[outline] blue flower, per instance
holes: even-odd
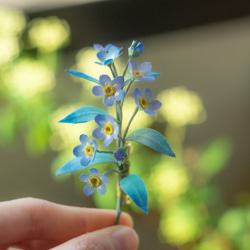
[[[162,103],[156,99],[152,100],[152,92],[150,88],[145,88],[141,94],[140,91],[137,87],[134,91],[134,99],[136,104],[139,108],[141,110],[150,115],[156,115],[156,114],[155,110],[159,109],[162,105]]]
[[[95,96],[104,96],[103,101],[103,103],[107,106],[111,106],[113,105],[115,100],[118,101],[119,101],[124,97],[125,93],[121,88],[124,86],[124,78],[121,76],[115,77],[112,81],[108,75],[102,75],[99,77],[99,81],[100,85],[96,86],[93,87],[92,92]]]
[[[97,51],[101,51],[105,52],[110,51],[108,50],[112,47],[116,47],[114,45],[110,44],[109,44],[104,47],[102,45],[98,44],[94,44],[94,46],[93,46]]]
[[[135,47],[136,41],[133,41],[131,45],[128,49],[128,54],[130,59],[132,58],[136,58],[140,56],[143,53],[144,47],[143,43],[139,42]]]
[[[99,127],[93,130],[92,135],[97,139],[101,139],[105,138],[103,142],[103,146],[105,147],[109,145],[113,140],[117,138],[119,131],[119,126],[114,124],[115,123],[113,118],[109,115],[104,116],[102,115],[98,115],[95,117],[95,121],[99,126]]]
[[[119,148],[114,154],[115,159],[118,161],[122,161],[126,158],[124,157],[127,157],[127,150],[124,148]]]
[[[98,169],[94,168],[90,168],[89,171],[91,175],[85,174],[81,174],[80,176],[80,180],[83,182],[87,182],[83,190],[86,196],[92,195],[95,190],[96,189],[100,195],[104,195],[106,192],[106,188],[105,184],[109,183],[109,180],[107,176],[103,174],[99,174],[99,173]]]
[[[82,157],[81,161],[81,165],[86,166],[91,162],[89,161],[94,161],[96,153],[96,151],[98,147],[97,143],[93,138],[91,142],[90,141],[87,135],[83,134],[79,137],[81,144],[76,146],[73,150],[73,154],[77,157]]]
[[[98,58],[100,62],[94,62],[100,65],[104,65],[105,66],[111,63],[112,62],[121,55],[124,53],[120,53],[121,48],[115,47],[117,46],[112,46],[108,45],[104,48],[100,45],[95,47],[99,48],[104,49],[104,51],[100,50],[102,51],[97,52],[97,58]]]
[[[154,77],[149,75],[151,72],[152,66],[150,62],[145,62],[143,63],[139,66],[134,60],[130,60],[129,63],[129,69],[133,76],[137,79],[141,81],[145,80],[146,81],[152,81],[156,78]]]

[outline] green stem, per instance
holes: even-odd
[[[129,59],[124,69],[123,74],[122,76],[125,77],[128,67],[129,61]]]
[[[123,145],[121,132],[122,130],[122,110],[121,101],[117,101],[116,104],[116,113],[117,119],[119,122],[119,130],[117,142],[117,147],[121,147]]]
[[[121,189],[120,184],[121,176],[119,171],[115,169],[110,169],[106,171],[102,174],[107,175],[113,172],[117,173],[118,179],[117,187],[119,191],[118,191],[120,194],[118,198],[117,199],[117,208],[116,206],[117,213],[116,211],[115,225],[118,225],[119,223],[120,216],[122,211],[123,197],[121,194]]]
[[[124,142],[126,137],[126,136],[130,126],[133,120],[139,109],[138,106],[137,106],[134,111],[134,112],[131,117],[126,129],[124,133],[123,140]]]
[[[113,78],[117,77],[116,76],[116,75],[112,66],[113,64],[114,63],[110,63],[109,65],[108,63],[108,66],[112,74]]]
[[[96,152],[103,153],[115,154],[114,153],[114,152],[110,150],[98,150],[97,148]]]
[[[124,97],[121,101],[121,108],[122,108],[124,101],[126,95],[131,86],[134,81],[134,79],[130,79],[132,80],[129,82],[125,91],[125,93]]]
[[[116,209],[117,211],[115,221],[115,225],[118,225],[119,223],[120,216],[122,211],[123,197],[118,197],[117,201],[117,205]]]

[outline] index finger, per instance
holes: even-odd
[[[115,219],[115,211],[111,210],[98,209],[73,207],[57,204],[43,200],[28,198],[24,198],[22,199],[14,200],[0,203],[0,240],[1,244],[9,244],[21,241],[34,239],[45,240],[51,240],[61,242],[68,240],[79,235],[106,227],[114,225]],[[132,218],[128,214],[122,213],[120,220],[120,225],[133,226]]]

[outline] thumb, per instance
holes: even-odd
[[[112,226],[79,236],[68,241],[52,249],[55,250],[68,250],[70,249],[85,250],[137,250],[139,242],[137,234],[131,227],[123,226]]]

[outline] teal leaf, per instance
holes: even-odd
[[[85,168],[98,164],[107,163],[115,163],[116,161],[113,156],[113,155],[105,153],[102,153],[96,152],[96,155],[94,161],[91,162],[86,166],[81,165],[80,160],[81,162],[81,157],[74,157],[71,159],[63,166],[56,172],[56,176],[63,174],[72,172],[84,169]]]
[[[109,114],[107,112],[101,109],[91,106],[85,106],[76,110],[58,122],[67,123],[75,123],[73,124],[79,123],[83,123],[88,122],[95,119],[96,116],[100,114],[103,115]]]
[[[146,213],[148,213],[148,199],[146,187],[144,182],[139,176],[135,174],[132,174],[128,176],[123,178],[120,182],[121,188],[133,201],[134,203]]]
[[[154,72],[150,72],[148,75],[150,76],[157,77],[161,75],[161,73]]]
[[[64,70],[67,72],[75,76],[91,81],[95,83],[99,84],[99,80],[84,73],[78,71],[68,70]]]
[[[163,154],[170,156],[175,157],[175,153],[174,153],[165,137],[162,134],[155,130],[148,128],[141,128],[132,132],[126,139],[126,141],[134,141],[147,146],[156,151]]]

